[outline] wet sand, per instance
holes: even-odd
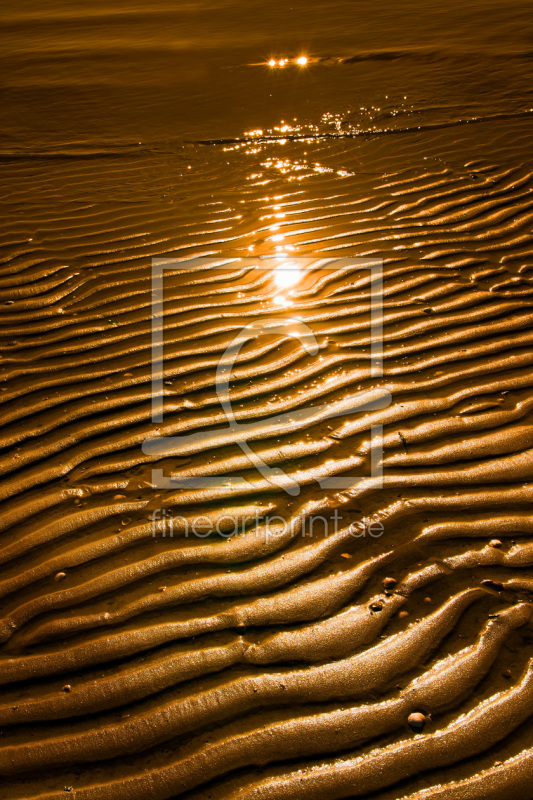
[[[0,285],[2,437],[0,535],[0,795],[8,800],[175,798],[198,800],[326,798],[489,800],[533,798],[532,711],[533,486],[532,365],[533,232],[531,23],[528,5],[487,2],[481,8],[353,5],[260,4],[102,5],[81,12],[62,3],[9,11],[4,59],[7,104],[2,105]],[[230,395],[234,430],[221,403],[216,369],[245,325],[261,333],[246,340],[232,367]],[[163,420],[153,419],[154,329],[163,331]],[[153,259],[166,258],[163,315],[154,327]],[[317,351],[267,327],[289,320],[312,331]],[[354,258],[379,267],[384,286],[377,313],[371,272]],[[288,275],[280,266],[299,257],[313,264]],[[387,398],[367,409],[354,409],[352,397]],[[246,425],[255,465],[240,445]],[[376,341],[383,346],[380,370],[371,360]],[[160,437],[176,437],[167,453]]]

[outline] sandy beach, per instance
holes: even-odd
[[[484,0],[478,4],[331,0],[323,4],[194,0],[177,3],[8,2],[4,14],[0,160],[1,477],[0,482],[0,796],[8,800],[335,800],[527,800],[533,797],[533,426],[533,170],[533,26],[530,3]]]

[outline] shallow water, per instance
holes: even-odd
[[[122,3],[8,5],[4,15],[1,187],[2,458],[0,676],[5,688],[0,703],[2,796],[8,798],[210,798],[520,798],[531,795],[531,601],[533,588],[531,375],[533,30],[529,3],[344,3]],[[175,259],[164,280],[163,422],[153,421],[153,258]],[[231,376],[232,431],[220,399],[217,365],[246,324],[261,334],[244,342]],[[383,298],[374,318],[368,264],[383,265]],[[271,326],[289,321],[313,333],[316,351]],[[309,259],[312,269],[287,273],[278,268],[293,258]],[[411,712],[428,715],[422,734],[408,727]],[[190,265],[197,257],[218,259],[218,271]],[[382,369],[369,363],[375,343],[382,343]],[[242,448],[242,425],[247,427],[254,463]],[[368,397],[385,399],[364,410],[353,405]]]

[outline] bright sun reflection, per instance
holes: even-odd
[[[278,289],[286,289],[295,285],[301,279],[301,268],[296,263],[288,261],[282,261],[274,270],[274,280]]]
[[[277,60],[272,57],[267,63],[271,68],[278,67],[284,68],[292,59],[292,63],[296,64],[300,66],[304,66],[308,65],[309,61],[308,56],[301,56],[293,59],[285,58],[281,58]]]

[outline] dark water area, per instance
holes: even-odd
[[[533,17],[529,1],[294,2],[14,3],[2,7],[0,139],[0,797],[9,800],[299,800],[494,800],[533,799],[532,703],[533,699],[533,167]]]
[[[2,114],[3,147],[10,151],[52,149],[68,146],[109,147],[142,144],[149,148],[191,140],[240,136],[247,130],[274,128],[282,120],[320,126],[324,113],[345,119],[356,128],[396,126],[416,122],[441,122],[502,113],[518,113],[532,107],[533,34],[529,2],[432,3],[406,2],[391,3],[361,1],[317,3],[251,2],[125,4],[94,2],[80,10],[69,3],[5,4],[2,70],[5,98]],[[272,58],[296,58],[303,54],[314,60],[304,69],[289,63],[283,70],[264,66]]]

